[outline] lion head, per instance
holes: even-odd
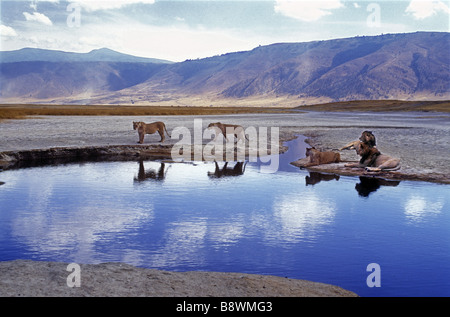
[[[144,122],[133,122],[133,129],[135,130],[140,127],[143,123]]]
[[[368,147],[372,147],[376,146],[376,141],[375,137],[371,131],[364,131],[363,133],[362,131],[361,137],[358,139],[362,142],[368,145],[370,146]]]
[[[309,148],[306,148],[306,153],[305,153],[307,157],[313,155],[314,151],[315,150],[317,150],[313,147]]]

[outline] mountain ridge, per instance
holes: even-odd
[[[21,62],[102,62],[125,62],[148,63],[165,63],[169,64],[174,62],[166,60],[142,57],[122,53],[106,48],[102,48],[91,50],[90,52],[84,53],[69,52],[58,50],[52,50],[26,47],[18,50],[8,51],[0,51],[0,60],[2,63]]]
[[[237,100],[272,100],[279,103],[288,98],[296,105],[310,104],[316,102],[334,102],[365,99],[370,100],[395,99],[404,100],[441,100],[450,99],[450,32],[417,32],[374,36],[367,36],[321,41],[294,43],[278,43],[257,47],[252,50],[224,54],[217,56],[175,63],[147,63],[144,68],[142,63],[109,61],[93,62],[84,70],[75,66],[76,62],[38,62],[39,66],[23,62],[2,64],[0,71],[0,80],[7,83],[1,89],[1,99],[11,100],[18,99],[39,101],[52,98],[57,102],[93,102],[109,104],[128,103],[153,104],[188,104],[202,99],[207,106],[210,101]],[[65,87],[79,87],[71,91],[56,87],[65,81]],[[68,83],[66,76],[74,76],[79,79]],[[16,67],[23,68],[22,72],[13,71]],[[23,89],[24,84],[36,89]],[[40,68],[33,72],[32,67]],[[183,98],[188,101],[179,103]]]

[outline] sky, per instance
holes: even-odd
[[[163,59],[176,62],[213,56],[232,52],[250,50],[260,45],[287,42],[303,42],[360,36],[366,36],[390,33],[406,33],[420,31],[450,31],[450,0],[351,1],[339,0],[212,0],[205,1],[193,0],[47,0],[20,1],[0,0],[0,31],[1,35],[0,50],[4,51],[30,47],[77,52],[88,52],[94,49],[106,47],[123,53],[146,57]]]

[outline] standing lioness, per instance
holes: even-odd
[[[133,129],[135,130],[137,129],[139,135],[139,139],[138,143],[142,144],[143,143],[145,134],[152,134],[156,132],[158,132],[161,138],[160,142],[164,142],[165,138],[164,131],[166,132],[169,137],[170,137],[169,133],[167,131],[165,124],[162,122],[155,122],[147,124],[148,123],[140,122],[133,122]]]
[[[213,128],[217,129],[215,131],[219,130],[219,133],[216,133],[214,140],[215,141],[217,137],[220,132],[223,134],[227,141],[229,141],[227,137],[227,133],[232,134],[237,138],[237,143],[241,139],[244,143],[246,138],[244,129],[242,126],[238,125],[228,124],[224,124],[220,122],[215,122],[217,123],[211,123],[208,125],[208,129]]]

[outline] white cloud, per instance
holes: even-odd
[[[70,2],[75,2],[88,11],[108,10],[111,9],[118,9],[124,6],[137,3],[150,4],[154,4],[155,0],[113,0],[112,1],[106,0],[70,0]]]
[[[450,10],[449,6],[442,1],[437,1],[427,0],[429,1],[421,0],[412,0],[409,5],[406,9],[406,13],[411,14],[415,19],[422,20],[426,18],[430,17],[440,12],[444,12],[445,13],[450,14]]]
[[[301,195],[294,197],[287,195],[282,196],[274,206],[274,213],[281,225],[281,229],[278,233],[284,240],[293,241],[304,238],[305,236],[314,237],[321,233],[321,227],[331,223],[334,221],[336,207],[334,202],[320,198],[314,193],[311,192],[306,195]]]
[[[87,25],[66,33],[53,33],[55,38],[63,45],[62,41],[71,41],[70,47],[65,49],[86,52],[99,47],[105,47],[134,55],[165,59],[173,61],[182,61],[186,59],[191,59],[207,57],[225,53],[252,49],[261,43],[266,44],[260,38],[247,36],[243,34],[236,35],[231,32],[221,30],[201,28],[193,29],[184,25],[169,27],[159,27],[128,21],[124,24]]]
[[[211,29],[190,29],[186,27],[173,27],[169,28],[138,25],[133,26],[129,25],[126,29],[117,30],[116,37],[122,41],[121,47],[126,47],[136,55],[143,56],[149,56],[176,61],[181,61],[188,58],[194,59],[207,57],[225,53],[252,49],[258,45],[257,38],[248,39],[224,31]]]
[[[37,10],[37,6],[38,2],[46,2],[55,3],[59,3],[59,0],[32,0],[30,4],[30,8],[31,8],[36,11]]]
[[[308,0],[276,0],[275,5],[275,12],[282,14],[289,17],[308,22],[310,22],[318,20],[324,16],[331,14],[330,10],[341,8],[344,6],[340,0],[318,0],[314,1]]]
[[[0,25],[0,35],[3,37],[16,37],[18,35],[15,30],[11,27],[3,25]]]
[[[431,202],[426,200],[423,196],[413,196],[408,199],[404,205],[404,211],[407,218],[415,222],[419,222],[427,219],[427,217],[441,213],[444,205],[442,199],[438,198]]]
[[[41,13],[35,12],[34,12],[31,14],[27,12],[23,12],[23,14],[25,17],[27,21],[34,21],[47,25],[51,26],[53,24],[51,20],[45,15]]]

